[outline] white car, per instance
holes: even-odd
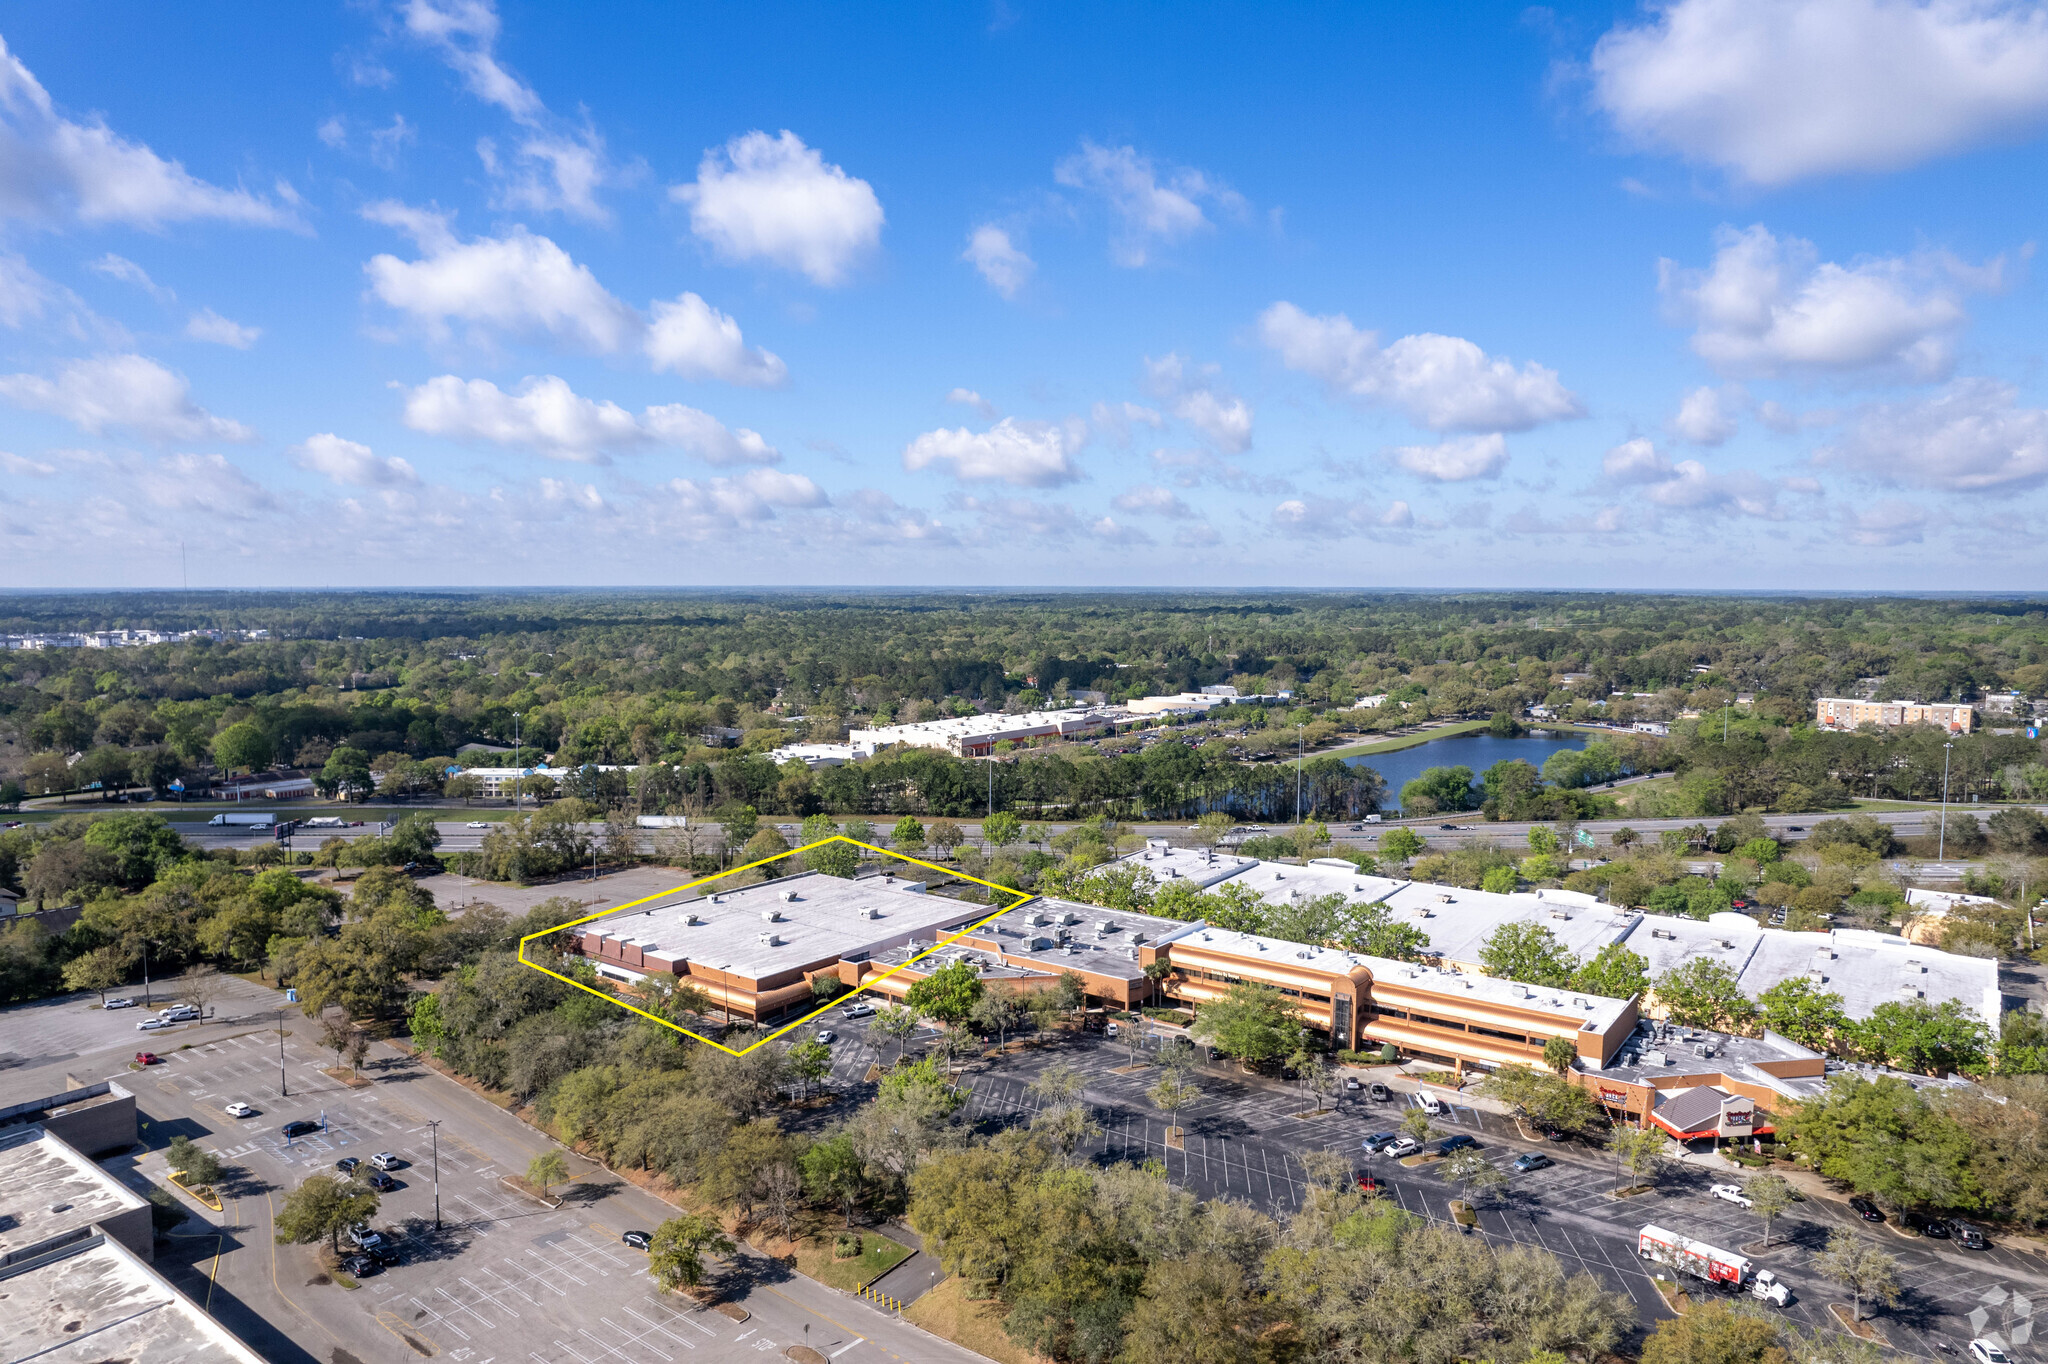
[[[191,1005],[174,1005],[159,1011],[159,1018],[169,1023],[201,1020],[201,1012]]]
[[[1400,1158],[1415,1154],[1422,1149],[1421,1143],[1412,1137],[1403,1135],[1397,1138],[1385,1148],[1383,1155],[1394,1158]]]
[[[468,829],[487,829],[490,827],[487,821],[469,821],[466,826]]]
[[[122,997],[117,997],[108,1000],[103,1004],[103,1008],[108,1010],[134,1008],[137,1004],[132,998]]]
[[[227,1115],[237,1118],[244,1118],[256,1115],[257,1110],[245,1102],[235,1101],[225,1105],[223,1110]]]
[[[379,1170],[388,1172],[397,1168],[402,1164],[401,1159],[393,1153],[387,1152],[379,1152],[372,1155],[369,1159],[371,1164]]]
[[[836,1041],[836,1033],[830,1030],[820,1030],[814,1035],[817,1041],[826,1045],[830,1045]]]
[[[848,1019],[855,1019],[873,1016],[877,1011],[874,1005],[863,1002],[851,1006],[845,1010],[843,1016]]]
[[[135,1026],[136,1030],[145,1032],[166,1029],[174,1026],[170,1021],[160,1018],[147,1018],[138,1022]]]
[[[1969,1355],[1980,1364],[2010,1364],[2009,1357],[1998,1343],[1986,1338],[1972,1339],[1967,1348]]]
[[[1713,1198],[1735,1204],[1746,1209],[1753,1206],[1753,1200],[1743,1192],[1740,1186],[1732,1184],[1716,1184],[1711,1187],[1709,1192]]]

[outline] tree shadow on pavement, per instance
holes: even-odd
[[[430,1217],[411,1217],[396,1226],[402,1251],[408,1262],[436,1262],[454,1259],[469,1247],[474,1238],[466,1225],[445,1221],[438,1229]]]

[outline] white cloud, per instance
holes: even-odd
[[[738,323],[693,292],[685,292],[672,302],[656,302],[643,346],[655,370],[672,372],[691,379],[713,378],[741,386],[775,387],[787,382],[787,366],[777,355],[760,348],[746,346]]]
[[[1131,146],[1106,147],[1084,138],[1079,151],[1055,164],[1056,182],[1102,197],[1118,223],[1111,242],[1113,261],[1130,269],[1147,265],[1156,248],[1176,244],[1211,224],[1202,207],[1203,200],[1238,212],[1244,207],[1241,196],[1192,167],[1161,171]]]
[[[636,312],[606,291],[590,272],[549,239],[515,226],[505,237],[456,242],[440,218],[440,236],[434,236],[433,215],[381,203],[365,210],[365,217],[403,228],[421,239],[424,258],[408,262],[388,254],[375,255],[365,267],[373,291],[385,304],[413,316],[437,337],[445,335],[451,321],[514,335],[546,334],[580,348],[603,353],[618,352],[639,339],[644,325]]]
[[[1391,528],[1409,528],[1414,525],[1415,519],[1409,504],[1404,500],[1396,500],[1379,516],[1379,524]]]
[[[1140,528],[1122,525],[1111,516],[1103,516],[1090,525],[1090,534],[1103,542],[1115,545],[1148,546],[1154,543],[1152,537]]]
[[[249,349],[262,334],[262,329],[237,323],[219,314],[209,307],[191,315],[184,332],[191,339],[243,350]]]
[[[493,139],[480,139],[477,150],[484,167],[497,184],[494,206],[565,213],[592,222],[607,222],[611,216],[595,195],[613,176],[601,137],[593,127],[568,128],[550,114],[537,92],[500,63],[494,48],[500,32],[500,19],[490,0],[407,0],[405,19],[407,32],[431,45],[476,97],[503,110],[522,130],[509,162],[501,158]],[[413,132],[401,117],[388,129],[373,135],[372,157],[387,166]]]
[[[57,222],[74,216],[87,224],[120,223],[152,229],[173,222],[207,219],[262,226],[295,225],[292,213],[241,189],[223,189],[192,176],[179,162],[162,158],[146,146],[124,138],[99,121],[77,123],[56,112],[50,96],[0,38],[0,216]]]
[[[1214,547],[1222,543],[1222,537],[1210,524],[1204,522],[1182,528],[1176,532],[1174,540],[1176,547],[1187,549],[1201,549]]]
[[[1699,445],[1718,446],[1736,434],[1739,426],[1735,414],[1731,409],[1731,395],[1727,390],[1710,387],[1699,387],[1685,393],[1670,426],[1682,438]]]
[[[219,454],[173,454],[138,472],[133,481],[145,500],[161,510],[210,514],[233,520],[251,520],[259,513],[274,513],[283,509],[275,497]]]
[[[316,135],[321,142],[333,150],[342,150],[346,148],[348,137],[346,120],[340,115],[333,115],[321,122],[316,129]]]
[[[1347,502],[1337,498],[1321,497],[1314,499],[1289,499],[1278,504],[1268,518],[1272,528],[1294,538],[1315,539],[1334,539],[1360,535],[1376,535],[1384,531],[1412,529],[1416,521],[1406,502],[1396,501],[1381,509],[1368,502]]]
[[[1561,385],[1556,372],[1530,361],[1518,369],[1509,360],[1491,357],[1467,339],[1426,333],[1406,336],[1382,348],[1375,333],[1358,331],[1345,315],[1313,316],[1284,300],[1266,309],[1259,318],[1260,337],[1288,368],[1316,377],[1344,396],[1394,405],[1422,426],[1439,431],[1523,431],[1548,422],[1584,415],[1579,399]]]
[[[936,465],[964,481],[999,481],[1022,487],[1052,487],[1079,479],[1072,457],[1085,439],[1085,425],[1075,420],[1061,424],[1005,418],[985,432],[944,428],[919,435],[903,449],[903,467],[914,472]]]
[[[1625,442],[1609,450],[1603,458],[1603,474],[1611,481],[1624,484],[1663,482],[1673,477],[1673,467],[1669,458],[1657,450],[1650,440],[1638,437]]]
[[[974,229],[961,258],[971,263],[991,287],[1005,299],[1013,299],[1028,281],[1035,268],[1035,262],[1013,242],[1009,232],[993,224],[982,224]]]
[[[1180,497],[1162,485],[1142,484],[1131,488],[1114,499],[1112,504],[1118,511],[1154,514],[1176,519],[1186,519],[1194,514]]]
[[[1195,428],[1210,443],[1227,454],[1243,453],[1252,443],[1253,412],[1241,399],[1218,393],[1212,383],[1218,367],[1205,365],[1198,374],[1190,375],[1185,359],[1175,352],[1160,359],[1145,358],[1148,386],[1167,403],[1176,418]]]
[[[0,326],[19,331],[36,324],[50,334],[74,342],[86,342],[110,348],[128,347],[133,341],[126,329],[97,315],[85,302],[69,289],[59,285],[39,274],[20,256],[0,250]]]
[[[1405,470],[1434,481],[1451,482],[1495,478],[1507,464],[1509,456],[1503,435],[1494,433],[1451,438],[1434,445],[1400,446],[1390,451],[1397,464]]]
[[[1925,508],[1899,501],[1885,501],[1862,510],[1848,512],[1846,522],[1849,537],[1856,544],[1873,547],[1890,547],[1920,542],[1932,518]]]
[[[731,478],[715,478],[703,481],[679,478],[662,485],[684,515],[700,520],[752,523],[774,519],[774,508],[805,509],[828,506],[830,501],[809,477],[785,471],[760,469]]]
[[[1625,528],[1628,523],[1624,510],[1618,506],[1608,506],[1590,515],[1574,514],[1558,518],[1546,517],[1533,508],[1524,508],[1506,517],[1502,523],[1503,532],[1512,535],[1565,535],[1612,534]]]
[[[132,353],[70,361],[53,379],[23,373],[0,377],[0,397],[19,407],[53,414],[96,436],[112,428],[126,428],[157,440],[250,440],[256,433],[237,422],[215,416],[191,401],[187,381],[154,361]]]
[[[2015,491],[2048,482],[2048,410],[2016,406],[2017,392],[2012,386],[1988,379],[1959,379],[1938,395],[1919,402],[1877,405],[1863,412],[1839,442],[1816,453],[1816,462],[1858,469],[1881,482],[1960,492]]]
[[[56,472],[55,466],[6,452],[0,450],[0,471],[12,476],[23,476],[44,477],[53,476]]]
[[[1065,542],[1086,529],[1072,507],[1058,503],[1046,503],[1023,497],[982,498],[970,494],[956,493],[949,498],[949,506],[980,516],[985,538],[1003,544],[1012,544],[1019,536],[1046,543]]]
[[[1953,365],[1954,334],[1966,320],[1957,284],[1997,287],[2002,261],[1976,271],[1945,257],[1862,259],[1847,267],[1820,260],[1813,244],[1796,238],[1778,238],[1760,224],[1741,231],[1725,226],[1717,231],[1714,263],[1707,271],[1685,270],[1669,260],[1659,261],[1660,289],[1676,313],[1698,324],[1692,340],[1694,351],[1723,374],[1768,375],[1886,369],[1916,379],[1942,378]]]
[[[87,263],[87,268],[106,277],[130,284],[141,289],[160,302],[170,302],[176,297],[173,291],[154,282],[143,268],[133,261],[110,252],[95,260]]]
[[[2048,116],[2048,17],[2038,4],[1970,0],[1677,0],[1652,7],[1647,22],[1618,25],[1599,40],[1590,59],[1595,101],[1632,141],[1721,167],[1758,184],[1777,185],[1816,175],[1890,170],[2031,128]]]
[[[383,169],[390,170],[396,167],[404,148],[417,140],[417,130],[400,114],[394,114],[390,125],[370,131],[370,157],[373,163]]]
[[[995,405],[987,400],[978,392],[962,387],[955,387],[946,395],[945,402],[955,403],[969,407],[986,420],[994,420],[998,414]]]
[[[841,284],[855,264],[877,246],[884,221],[883,209],[870,184],[829,163],[788,129],[774,137],[757,130],[732,139],[722,148],[705,152],[695,183],[671,187],[671,199],[690,206],[692,231],[726,259],[738,261],[762,260],[803,274],[821,286]]]
[[[1156,430],[1163,426],[1164,420],[1161,413],[1151,408],[1127,401],[1114,405],[1098,401],[1092,407],[1091,416],[1094,426],[1118,446],[1123,447],[1129,444],[1133,426],[1142,425]]]
[[[1642,496],[1658,506],[1681,510],[1733,511],[1747,516],[1775,520],[1783,517],[1775,501],[1781,486],[1745,469],[1722,475],[1711,474],[1698,460],[1682,460],[1672,466],[1670,479],[1646,485]]]
[[[675,447],[714,464],[778,463],[781,454],[756,433],[744,428],[729,429],[708,414],[678,403],[648,407],[639,417],[614,403],[576,395],[565,380],[555,376],[528,377],[516,393],[506,393],[489,381],[442,375],[408,391],[403,412],[406,426],[426,434],[532,450],[548,457],[585,462],[600,461],[607,452],[624,452],[655,445]]]
[[[419,485],[420,480],[412,465],[401,457],[377,457],[369,446],[328,433],[314,434],[289,451],[298,467],[324,475],[338,484],[368,487],[407,487]]]

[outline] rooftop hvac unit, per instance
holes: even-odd
[[[1676,935],[1675,932],[1669,929],[1652,927],[1652,939],[1658,939],[1675,940]]]
[[[1454,897],[1447,893],[1439,893],[1435,898],[1438,903],[1454,903]]]
[[[1126,949],[1126,955],[1128,959],[1135,961],[1139,959],[1139,951],[1134,947]]]
[[[1668,1057],[1660,1050],[1655,1050],[1642,1053],[1641,1060],[1644,1065],[1659,1067],[1669,1064]]]
[[[1076,912],[1069,911],[1061,916],[1061,922],[1070,925],[1079,924],[1081,921],[1081,915]]]
[[[699,925],[702,921],[697,913],[691,912],[684,915],[684,924],[688,926],[694,926]]]
[[[779,935],[773,932],[767,932],[759,935],[760,944],[772,947],[781,945],[782,941]]]
[[[782,902],[787,903],[796,901],[799,897],[794,890],[784,890],[779,893],[779,897]]]
[[[1117,925],[1112,921],[1106,920],[1098,921],[1097,928],[1098,931],[1104,933],[1115,931]]]
[[[761,919],[765,922],[777,922],[781,921],[782,916],[780,911],[776,909],[770,909],[761,912]]]
[[[1080,948],[1078,944],[1070,943],[1066,945],[1065,950],[1068,955],[1074,955],[1079,953]]]
[[[880,918],[880,911],[871,906],[862,908],[858,912],[858,916],[864,919],[874,920]]]
[[[1908,980],[1901,983],[1899,988],[1901,993],[1914,997],[1918,997],[1923,993],[1917,981]]]
[[[1735,946],[1734,940],[1730,938],[1723,938],[1719,940],[1721,947],[1725,950],[1733,950]]]
[[[1817,967],[1810,970],[1806,973],[1807,977],[1817,983],[1825,983],[1827,977],[1824,971]]]
[[[710,901],[713,905],[722,903],[722,894],[713,893],[710,898]]]
[[[1147,941],[1147,937],[1142,934],[1133,934],[1130,940],[1134,947],[1142,944]]]
[[[1285,873],[1281,871],[1276,870],[1274,874],[1274,879],[1277,881],[1285,880]]]
[[[1035,912],[1026,920],[1030,926],[1044,926],[1050,923],[1049,916],[1043,912]]]

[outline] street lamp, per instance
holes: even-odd
[[[523,770],[521,761],[520,712],[513,712],[515,723],[515,737],[513,765],[514,770],[515,814],[521,810]]]
[[[442,1226],[438,1190],[438,1130],[441,1120],[430,1120],[427,1124],[430,1129],[432,1144],[433,1174],[433,1191],[436,1229],[440,1230]]]
[[[278,1058],[280,1070],[280,1098],[288,1098],[288,1092],[283,1044],[285,1033],[282,1025],[284,1013],[280,1010],[276,1012],[277,1020],[278,1046]]]
[[[1945,861],[1945,835],[1947,806],[1949,797],[1949,770],[1951,753],[1953,746],[1952,742],[1945,742],[1943,746],[1945,751],[1944,758],[1944,770],[1937,861]]]
[[[1305,747],[1305,726],[1297,724],[1298,749],[1297,762],[1297,793],[1295,822],[1298,827],[1302,819],[1302,766]]]

